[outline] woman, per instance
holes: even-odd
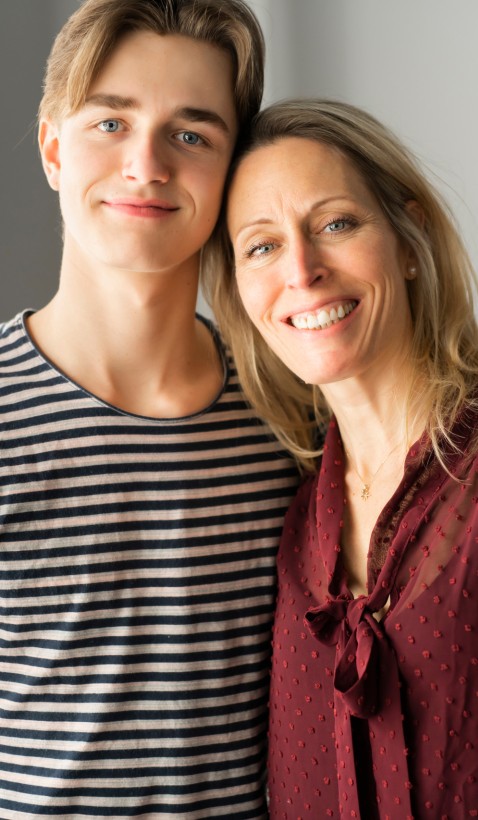
[[[258,116],[250,138],[232,172],[227,213],[230,258],[211,289],[214,308],[234,352],[249,397],[308,471],[314,463],[314,431],[307,422],[313,406],[318,427],[328,426],[316,473],[306,478],[287,516],[278,563],[279,585],[272,674],[269,778],[271,818],[440,819],[478,817],[478,478],[478,331],[472,308],[472,271],[448,212],[405,148],[373,118],[348,104],[321,101],[297,101],[275,105]]]

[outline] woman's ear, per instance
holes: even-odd
[[[409,215],[419,228],[424,229],[426,221],[425,213],[422,207],[416,200],[410,199],[405,204],[405,209]]]
[[[405,203],[405,209],[410,217],[421,231],[425,228],[426,220],[425,213],[421,205],[416,200],[410,199]],[[416,257],[413,251],[409,249],[407,254],[405,276],[406,279],[411,280],[416,278],[418,270],[417,261]]]
[[[47,119],[41,119],[39,127],[38,139],[43,168],[49,184],[54,191],[59,191],[60,169],[59,144],[59,128],[57,124]]]

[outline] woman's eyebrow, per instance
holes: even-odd
[[[343,194],[334,195],[318,200],[311,205],[309,209],[311,212],[326,205],[328,205],[336,201],[353,201],[353,197]],[[259,225],[272,224],[274,223],[274,219],[267,217],[257,217],[248,222],[244,223],[237,231],[237,236],[245,229]]]

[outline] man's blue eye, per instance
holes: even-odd
[[[114,133],[118,131],[120,127],[119,120],[109,119],[99,123],[99,129],[107,133]]]
[[[196,145],[200,143],[202,139],[198,135],[193,132],[189,132],[185,131],[187,132],[182,132],[180,136],[181,136],[184,142],[189,145]]]

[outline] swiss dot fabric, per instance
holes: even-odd
[[[319,474],[303,484],[287,516],[278,562],[279,592],[273,645],[269,769],[271,820],[311,820],[357,818],[364,820],[462,820],[478,816],[478,458],[467,455],[450,460],[451,470],[460,481],[450,477],[428,453],[419,455],[418,444],[409,452],[402,483],[380,516],[373,531],[368,564],[368,595],[352,599],[341,561],[341,532],[344,504],[343,451],[336,423],[331,421]],[[463,446],[476,426],[476,418],[466,418],[454,431]],[[380,623],[374,617],[390,596],[390,610]]]

